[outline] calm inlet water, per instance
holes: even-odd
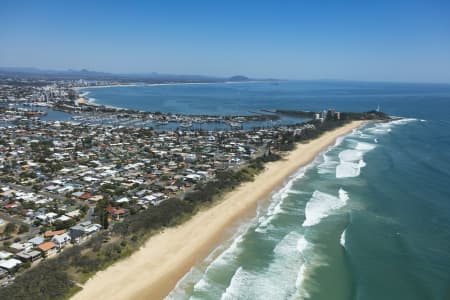
[[[429,85],[333,82],[283,82],[278,84],[260,83],[168,86],[92,89],[91,94],[99,103],[141,109],[195,113],[246,113],[262,109],[284,108],[314,110],[333,108],[339,110],[362,111],[372,109],[379,105],[388,113],[409,118],[387,124],[370,124],[338,140],[337,144],[318,156],[315,161],[288,180],[284,186],[259,208],[257,217],[239,227],[235,236],[216,249],[211,255],[187,274],[168,297],[172,299],[370,299],[379,300],[450,299],[450,85]]]

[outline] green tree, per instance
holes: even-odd
[[[5,226],[4,233],[6,236],[10,236],[12,234],[16,231],[16,227],[18,227],[13,223],[9,223]]]
[[[98,215],[99,221],[99,223],[104,227],[102,228],[107,229],[109,225],[108,216],[106,209],[109,203],[109,201],[105,198],[97,202],[95,210],[97,215]]]
[[[100,224],[104,227],[102,228],[107,229],[109,227],[108,214],[105,209],[100,215],[99,217],[100,221]]]
[[[19,234],[25,233],[29,231],[29,226],[25,224],[21,224],[19,228]]]

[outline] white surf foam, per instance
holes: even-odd
[[[339,162],[332,159],[331,156],[330,156],[325,153],[323,155],[323,162],[317,166],[317,170],[319,174],[325,174],[334,173],[334,171]]]
[[[347,136],[341,136],[337,137],[335,142],[334,147],[336,147],[340,145],[346,137]]]
[[[298,191],[291,189],[294,181],[303,177],[307,169],[311,167],[314,164],[312,163],[298,170],[294,175],[290,177],[289,181],[278,191],[272,195],[271,200],[266,212],[263,215],[259,210],[257,214],[261,217],[258,217],[258,225],[255,229],[256,232],[263,233],[267,232],[267,230],[272,221],[280,214],[284,212],[282,207],[285,199],[289,196],[290,193],[298,193]]]
[[[325,193],[315,190],[311,198],[306,205],[305,212],[305,220],[302,225],[304,227],[313,226],[319,223],[324,218],[330,215],[333,211],[343,207],[347,203],[348,199],[348,195],[343,189],[339,189],[339,197],[338,197]]]
[[[391,121],[388,123],[384,123],[386,124],[401,125],[412,122],[418,121],[418,119],[414,118],[404,118],[402,119]]]
[[[341,246],[345,248],[346,244],[346,228],[342,233],[340,237],[340,244],[343,245]]]
[[[287,299],[296,289],[298,277],[298,271],[304,263],[304,252],[308,247],[308,243],[301,234],[292,231],[283,238],[275,247],[273,251],[273,259],[267,267],[263,270],[246,270],[242,267],[238,268],[232,278],[229,285],[221,296],[222,300],[233,299],[240,299],[244,294],[246,299]]]
[[[249,277],[249,273],[245,271],[244,271],[242,267],[239,267],[233,276],[229,285],[224,292],[221,297],[221,300],[231,300],[238,299],[241,285],[245,286],[246,282],[246,278]]]
[[[363,153],[360,151],[352,149],[348,149],[340,152],[338,156],[342,163],[343,162],[351,162],[358,161],[362,159]]]
[[[378,123],[374,124],[374,126],[367,129],[367,131],[373,134],[380,135],[385,134],[391,132],[393,126],[399,125],[403,125],[411,122],[415,122],[419,120],[418,119],[412,118],[404,118],[402,119],[394,120],[389,122],[383,123]]]
[[[349,199],[348,192],[341,188],[340,188],[338,192],[339,198],[343,203],[343,204],[347,204],[347,202]]]
[[[360,138],[363,139],[369,139],[373,138],[373,136],[366,133],[360,130],[355,131],[352,135],[354,137]]]
[[[375,123],[374,126],[367,129],[368,132],[375,135],[382,135],[390,132],[393,124],[389,123]]]
[[[366,163],[362,160],[361,159],[358,163],[350,162],[341,162],[336,168],[336,178],[344,178],[357,177],[360,175],[360,171],[362,167],[366,166]]]
[[[292,186],[292,181],[289,181],[286,185],[272,196],[271,201],[267,209],[266,213],[258,218],[259,225],[254,231],[263,233],[266,232],[267,227],[272,221],[275,217],[283,212],[282,205],[285,199],[288,195],[289,190]]]
[[[176,286],[166,298],[172,300],[184,299],[181,295],[185,295],[187,287],[192,286],[195,293],[204,292],[211,293],[215,292],[220,295],[222,287],[217,285],[217,284],[209,279],[210,274],[220,270],[226,266],[232,265],[242,250],[240,245],[248,231],[254,224],[254,222],[250,222],[242,225],[232,239],[232,243],[228,245],[221,245],[214,250],[203,262],[203,263],[194,267],[178,282]],[[195,297],[191,297],[191,299],[195,299]],[[224,251],[224,247],[227,247]]]
[[[367,152],[373,150],[377,145],[365,142],[352,141],[355,142],[354,149],[347,149],[340,152],[338,156],[339,156],[340,162],[336,167],[336,178],[341,178],[358,177],[362,168],[366,166],[366,164],[363,160],[363,155]]]
[[[304,194],[308,194],[307,192],[299,190],[292,189],[288,191],[288,194],[295,194],[299,195]]]
[[[303,254],[303,250],[304,252],[305,250],[308,246],[308,241],[304,238],[306,237],[302,236],[297,240],[297,250],[301,253]]]
[[[357,142],[356,146],[355,147],[356,150],[364,151],[368,151],[372,150],[377,146],[374,144],[363,142]]]
[[[297,293],[302,293],[300,294],[304,297],[308,297],[309,296],[303,288],[305,277],[307,263],[305,253],[309,245],[308,241],[302,236],[298,241],[297,244],[297,249],[299,252],[303,257],[303,263],[300,268],[298,273],[297,274],[295,285],[296,287]]]

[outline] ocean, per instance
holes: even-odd
[[[236,227],[236,233],[191,270],[178,284],[167,299],[374,299],[393,300],[408,299],[450,299],[450,85],[312,81],[297,82],[146,86],[91,89],[89,96],[102,104],[145,110],[199,114],[243,114],[266,109],[291,109],[318,110],[333,108],[339,111],[366,111],[379,107],[388,114],[405,117],[405,119],[389,123],[369,124],[337,140],[336,144],[319,155],[313,162],[296,173],[266,201],[261,202],[255,218],[243,222]]]

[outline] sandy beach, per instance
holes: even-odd
[[[206,257],[221,241],[230,236],[230,229],[244,219],[255,215],[258,202],[266,200],[286,179],[300,168],[308,164],[321,152],[334,143],[338,137],[349,133],[354,129],[362,125],[363,121],[356,121],[325,134],[319,138],[306,144],[299,144],[297,148],[288,154],[283,160],[267,164],[266,170],[257,176],[254,181],[243,184],[235,190],[225,195],[223,199],[211,208],[200,212],[185,223],[177,227],[167,229],[149,239],[142,248],[129,257],[98,273],[85,283],[83,290],[71,298],[74,300],[91,299],[163,299],[175,286],[180,279],[196,264]]]

